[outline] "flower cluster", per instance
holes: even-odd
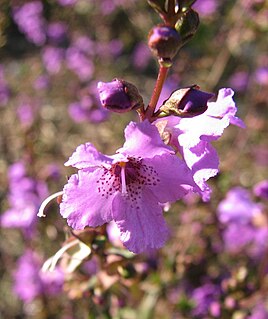
[[[230,190],[227,194],[225,199],[220,202],[217,213],[220,223],[224,224],[223,238],[225,246],[225,249],[231,253],[238,253],[243,251],[251,257],[259,259],[264,254],[267,249],[268,231],[268,223],[267,218],[264,212],[264,204],[253,202],[249,191],[241,187],[237,187]]]
[[[51,272],[46,272],[41,269],[42,261],[40,257],[35,252],[30,249],[28,249],[19,259],[17,263],[17,268],[14,274],[14,291],[17,296],[22,300],[26,302],[30,302],[34,299],[45,294],[53,296],[61,292],[63,284],[64,279],[64,275],[62,271],[58,268]]]
[[[8,197],[10,205],[10,208],[3,213],[0,220],[2,227],[9,228],[18,228],[22,230],[26,236],[31,236],[34,232],[37,220],[36,215],[36,210],[40,205],[41,201],[48,195],[47,185],[42,181],[34,179],[28,176],[27,175],[25,164],[21,161],[13,164],[9,168],[9,192]]]
[[[121,79],[115,79],[109,83],[99,82],[98,87],[101,102],[104,108],[117,113],[125,113],[135,109],[140,117],[141,123],[132,122],[125,128],[125,142],[122,148],[118,149],[115,155],[110,156],[100,153],[90,142],[79,146],[65,165],[77,168],[79,172],[71,176],[62,193],[62,200],[59,211],[73,229],[81,230],[87,227],[98,227],[113,220],[119,229],[122,242],[131,251],[136,253],[162,247],[168,237],[168,229],[162,216],[164,204],[179,200],[189,192],[199,193],[205,202],[209,200],[211,191],[206,181],[218,173],[219,162],[216,150],[212,147],[211,142],[218,139],[230,123],[244,128],[243,122],[235,116],[237,110],[233,98],[234,92],[230,89],[220,89],[216,102],[208,102],[214,94],[201,91],[197,85],[176,90],[161,106],[157,104],[169,69],[177,52],[196,32],[199,22],[198,14],[191,7],[193,2],[182,2],[176,10],[174,2],[170,1],[168,7],[157,1],[152,4],[165,23],[157,26],[149,32],[148,45],[160,64],[159,74],[152,97],[147,108],[145,108],[143,99],[134,85]],[[67,57],[71,69],[78,70],[84,54],[81,50],[73,47],[68,49]],[[42,210],[38,216],[44,216]],[[74,58],[77,54],[79,58]]]
[[[206,111],[201,115],[191,118],[183,118],[171,116],[166,120],[158,120],[152,123],[146,120],[140,123],[130,123],[125,130],[125,144],[112,156],[104,155],[98,152],[92,144],[88,143],[80,145],[65,165],[70,165],[78,169],[78,174],[72,175],[63,190],[63,198],[59,211],[73,229],[82,229],[87,226],[96,227],[114,220],[121,232],[120,237],[125,246],[130,250],[136,253],[163,246],[168,236],[168,230],[162,215],[162,208],[163,204],[181,199],[189,192],[197,192],[207,201],[211,190],[205,182],[211,177],[217,174],[219,162],[216,151],[211,145],[211,141],[218,139],[222,134],[224,129],[231,123],[236,125],[243,126],[243,122],[235,116],[236,111],[232,89],[221,89],[216,102],[209,102]],[[118,84],[118,80],[107,84],[101,83],[100,90],[101,100],[105,95],[105,100],[114,100],[115,107],[125,109],[125,102],[128,94]],[[188,105],[204,104],[204,93],[197,91],[187,97]],[[169,137],[165,144],[162,139],[166,133]],[[161,135],[157,127],[162,129]],[[207,99],[212,96],[207,93]]]

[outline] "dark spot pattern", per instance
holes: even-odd
[[[143,160],[140,158],[128,158],[128,162],[124,163],[119,162],[119,163],[114,164],[108,169],[104,167],[101,169],[102,173],[100,178],[97,182],[97,187],[98,191],[103,198],[107,199],[111,196],[117,191],[122,192],[122,186],[121,175],[122,165],[125,169],[126,189],[127,193],[122,195],[127,196],[130,203],[130,208],[140,209],[139,203],[141,199],[142,189],[146,187],[152,188],[160,183],[160,180],[156,171],[153,166],[143,164]]]

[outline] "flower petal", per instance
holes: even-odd
[[[71,176],[68,182],[64,187],[63,192],[63,199],[60,205],[60,212],[63,217],[67,219],[68,225],[75,229],[82,229],[88,226],[95,227],[103,224],[111,220],[111,212],[112,202],[115,192],[111,188],[112,180],[110,184],[106,183],[105,179],[101,188],[99,183],[101,178],[104,176],[104,169],[97,169],[93,172],[81,171]]]
[[[65,166],[72,166],[81,169],[93,167],[100,166],[106,163],[110,163],[112,161],[111,157],[105,155],[101,153],[90,143],[86,143],[86,144],[79,145],[76,150],[65,164]]]
[[[174,155],[170,154],[166,154],[161,156],[156,156],[152,159],[143,159],[143,166],[152,166],[157,173],[158,180],[151,185],[153,186],[148,186],[153,193],[157,200],[162,203],[175,201],[181,198],[186,195],[190,188],[199,188],[196,184],[193,179],[192,172],[181,159]]]
[[[121,233],[120,237],[126,247],[131,251],[135,253],[140,253],[147,250],[159,248],[163,246],[168,237],[168,229],[162,214],[162,208],[158,205],[157,200],[153,194],[148,190],[144,189],[134,202],[130,200],[127,196],[123,196],[120,194],[116,195],[113,202],[113,218],[119,228]]]
[[[151,158],[155,156],[155,155],[159,155],[167,153],[174,153],[171,147],[166,146],[161,138],[157,129],[154,125],[150,124],[146,119],[146,121],[139,123],[132,122],[126,127],[125,131],[125,135],[126,141],[122,147],[117,152],[128,155],[129,156],[147,158]]]
[[[183,148],[183,156],[185,161],[187,165],[192,171],[193,176],[194,180],[201,190],[201,195],[204,201],[209,200],[211,191],[209,186],[205,182],[210,178],[214,176],[218,173],[219,159],[216,151],[209,143],[204,141],[200,141],[199,144],[192,148]]]

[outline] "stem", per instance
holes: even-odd
[[[167,10],[169,15],[173,16],[175,13],[175,7],[176,5],[175,0],[169,0],[168,3],[168,10]]]
[[[164,66],[160,65],[160,67],[157,80],[152,94],[151,99],[147,108],[145,112],[145,118],[146,118],[150,121],[155,111],[156,106],[163,87],[163,85],[167,76],[168,71],[169,69],[169,67]]]

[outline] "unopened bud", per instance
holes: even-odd
[[[200,91],[198,86],[195,85],[190,87],[177,90],[171,94],[171,95],[164,103],[160,108],[158,112],[158,117],[163,117],[171,115],[182,117],[192,117],[204,113],[207,109],[207,103],[210,98],[215,95],[210,93]]]
[[[185,12],[180,18],[177,22],[175,26],[176,30],[180,33],[182,40],[182,45],[183,45],[189,40],[193,37],[197,30],[199,25],[199,16],[197,12],[192,9],[190,9]]]
[[[149,31],[148,44],[149,46],[154,55],[161,61],[171,61],[172,59],[176,54],[180,48],[181,46],[181,38],[179,33],[174,28],[164,25],[160,25],[151,29],[150,33]]]
[[[132,84],[123,80],[115,79],[111,82],[98,82],[98,88],[101,104],[106,108],[114,112],[121,113],[127,112],[131,110],[136,110],[144,105],[143,100],[136,87]]]

